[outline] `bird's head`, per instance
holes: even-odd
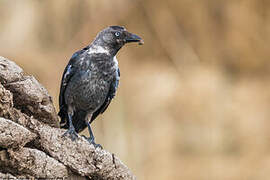
[[[104,47],[115,50],[116,52],[127,43],[136,42],[138,42],[140,46],[141,45],[144,43],[142,39],[138,36],[134,34],[127,31],[124,27],[118,26],[110,26],[101,31],[97,36],[94,42],[95,45],[103,46]]]

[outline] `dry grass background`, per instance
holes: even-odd
[[[123,25],[130,31],[142,36],[145,41],[145,46],[129,45],[121,50],[118,56],[121,72],[121,82],[116,98],[103,116],[93,123],[96,140],[110,151],[115,153],[130,167],[140,180],[162,180],[166,179],[209,180],[266,180],[270,178],[270,80],[269,42],[270,38],[270,1],[264,0],[203,0],[199,1],[183,0],[127,0],[71,1],[0,0],[0,55],[15,61],[29,73],[34,75],[49,91],[57,105],[60,81],[63,70],[73,52],[87,45],[101,29],[109,25]]]

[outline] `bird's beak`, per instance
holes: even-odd
[[[127,32],[126,38],[126,42],[128,43],[133,42],[138,42],[140,46],[141,45],[144,44],[144,40],[143,42],[142,37],[141,39],[138,35]]]

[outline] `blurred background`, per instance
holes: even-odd
[[[88,45],[100,30],[110,25],[121,25],[142,37],[145,42],[144,46],[130,44],[124,47],[118,54],[121,76],[120,86],[116,96],[106,112],[92,124],[97,141],[106,149],[116,154],[133,172],[141,180],[180,180],[265,180],[270,178],[270,51],[268,47],[270,40],[270,0],[256,0],[203,0],[199,1],[183,0],[101,0],[97,1],[75,0],[42,1],[30,0],[0,0],[0,55],[15,61],[29,74],[33,75],[48,89],[58,110],[58,97],[61,77],[68,60],[74,52]]]

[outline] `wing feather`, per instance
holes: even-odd
[[[114,81],[111,83],[110,88],[108,92],[107,96],[104,102],[98,110],[94,112],[90,123],[95,120],[98,115],[103,113],[108,107],[111,101],[114,97],[116,93],[119,83],[120,77],[120,72],[119,67],[116,72],[116,75]]]
[[[64,71],[62,78],[60,90],[59,99],[59,111],[58,115],[61,117],[61,121],[60,123],[61,127],[67,127],[68,125],[68,123],[66,123],[67,115],[67,109],[68,109],[67,105],[65,101],[65,94],[66,88],[69,82],[72,77],[76,72],[77,69],[75,65],[76,61],[79,57],[79,55],[85,51],[85,49],[78,51],[72,55],[72,56],[69,62]]]

